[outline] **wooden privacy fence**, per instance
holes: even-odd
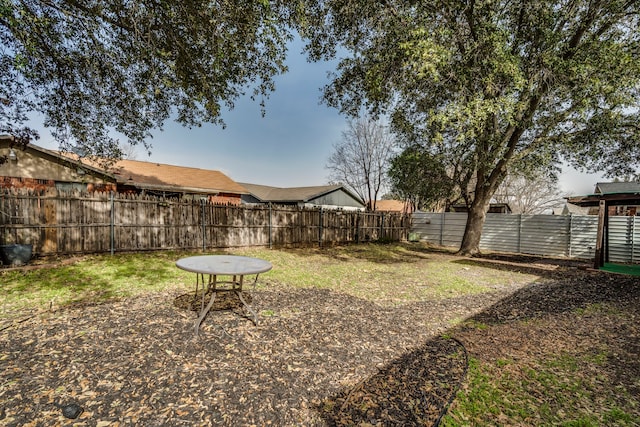
[[[203,200],[169,199],[160,197],[106,193],[71,193],[54,191],[40,192],[21,190],[3,190],[0,194],[0,244],[22,243],[32,245],[35,254],[60,254],[175,249],[201,249],[258,246],[298,246],[325,245],[380,240],[397,241],[407,239],[411,218],[405,215],[375,212],[371,213],[322,209],[305,209],[277,206],[245,206],[215,205]]]

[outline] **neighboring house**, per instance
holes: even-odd
[[[103,191],[112,191],[120,193],[148,194],[169,197],[182,197],[205,198],[216,203],[240,204],[242,196],[248,194],[246,189],[219,171],[194,168],[131,160],[120,160],[105,170],[94,163],[71,154],[52,151],[30,144],[24,149],[9,149],[10,137],[0,137],[0,155],[6,154],[10,159],[0,167],[0,187],[27,188],[42,190],[53,188],[60,190]]]
[[[572,203],[566,202],[562,210],[559,214],[562,215],[597,215],[597,207],[594,212],[591,207],[579,206]]]
[[[116,177],[98,168],[84,164],[67,157],[63,156],[56,152],[45,149],[29,143],[25,148],[9,148],[13,137],[5,135],[0,135],[0,156],[6,155],[9,160],[0,166],[0,188],[25,188],[39,190],[46,190],[52,188],[63,190],[104,191],[115,191],[117,187]]]
[[[182,197],[205,198],[212,202],[217,203],[241,204],[241,197],[249,193],[244,187],[219,171],[131,160],[121,160],[109,169],[117,179],[118,187],[118,192],[126,192],[148,194],[169,197]]]
[[[397,212],[405,214],[412,214],[412,208],[410,203],[405,201],[397,200],[377,200],[375,205],[376,211],[387,212]]]
[[[365,204],[355,195],[341,185],[336,185],[282,188],[269,186],[245,183],[240,184],[247,189],[250,194],[242,197],[243,203],[250,204],[266,204],[270,203],[280,205],[289,205],[301,207],[320,207],[332,209],[357,210],[365,210]]]
[[[597,183],[594,190],[594,194],[583,196],[573,196],[567,198],[567,203],[589,209],[589,214],[598,214],[598,206],[600,201],[604,200],[607,205],[608,216],[636,216],[640,215],[640,182],[607,182],[605,183]]]
[[[506,203],[491,203],[487,212],[488,213],[494,213],[511,214],[512,212],[510,206]],[[450,206],[447,210],[447,212],[468,212],[468,207],[463,204],[455,204]]]

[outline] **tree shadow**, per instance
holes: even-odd
[[[361,260],[379,264],[412,263],[427,260],[433,258],[435,254],[440,254],[453,255],[452,251],[441,248],[433,248],[421,243],[391,242],[387,243],[374,241],[341,245],[326,246],[319,248],[308,248],[309,250],[302,251],[298,248],[282,248],[278,250],[296,254],[298,256],[306,257],[317,255],[322,255],[335,260],[346,262],[354,260]]]
[[[375,374],[351,388],[347,388],[324,400],[316,409],[326,424],[330,426],[375,425],[421,426],[436,422],[443,414],[466,374],[468,360],[465,348],[456,340],[437,336],[415,350],[391,362]]]
[[[556,276],[568,268],[566,267],[552,262],[544,263],[526,263],[503,261],[499,261],[475,258],[466,258],[462,259],[454,260],[451,263],[472,267],[488,268],[500,271],[534,275],[539,276],[543,278]]]
[[[315,409],[328,426],[362,425],[395,425],[412,426],[437,425],[466,374],[467,364],[466,350],[458,340],[437,336],[423,344],[418,348],[390,362],[376,373],[355,386],[345,388],[327,398]],[[524,269],[542,276],[539,280],[502,299],[479,313],[466,319],[488,325],[539,318],[587,308],[593,304],[609,303],[632,308],[636,312],[640,306],[640,282],[637,278],[611,275],[603,273],[576,269],[546,269],[533,266],[512,265],[494,262],[488,265],[507,271],[520,271]],[[639,371],[638,362],[630,356],[623,360],[616,361],[611,370],[619,373]],[[480,261],[471,259],[459,263],[477,265]],[[635,386],[631,384],[628,389],[633,391]]]
[[[584,309],[593,304],[611,303],[618,305],[626,305],[630,301],[638,300],[640,292],[640,281],[636,278],[614,275],[592,271],[574,271],[572,275],[561,272],[553,272],[544,278],[510,295],[478,314],[472,317],[473,320],[489,324],[501,323],[517,320],[525,320],[563,313],[575,310]]]
[[[511,263],[532,264],[561,267],[574,267],[581,268],[590,267],[594,261],[590,260],[571,258],[555,258],[544,256],[529,254],[505,253],[488,253],[477,255],[471,259]]]
[[[59,309],[66,307],[95,306],[110,301],[118,300],[123,297],[123,286],[115,283],[116,279],[125,277],[136,286],[152,288],[156,283],[168,283],[175,280],[182,272],[175,267],[176,257],[171,254],[155,253],[143,253],[133,257],[126,254],[119,254],[92,261],[97,267],[89,270],[75,262],[71,263],[60,262],[41,266],[29,265],[10,271],[0,271],[3,277],[5,291],[17,294],[47,295]],[[164,259],[160,262],[149,262],[159,257]],[[12,280],[15,274],[16,280]]]

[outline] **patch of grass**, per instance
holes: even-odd
[[[471,266],[462,266],[454,262],[455,258],[448,254],[430,252],[420,245],[396,244],[364,244],[341,247],[274,250],[260,248],[236,249],[208,253],[230,253],[266,259],[273,264],[273,270],[260,276],[258,287],[267,287],[275,284],[303,288],[326,288],[383,304],[402,304],[407,302],[440,299],[485,292],[498,285],[534,282],[536,276]],[[179,286],[191,290],[195,275],[176,268],[175,261],[181,257],[203,254],[198,252],[165,251],[159,252],[109,254],[92,256],[70,265],[26,271],[0,272],[4,299],[0,306],[0,311],[6,314],[12,311],[46,307],[52,300],[58,306],[73,303],[95,303]]]
[[[485,323],[481,322],[471,319],[467,320],[466,319],[463,323],[465,327],[474,328],[480,330],[485,330],[489,328],[489,326]]]
[[[272,250],[261,248],[237,249],[216,252],[258,257],[273,263],[273,270],[260,276],[259,288],[278,283],[299,288],[325,288],[384,304],[402,304],[407,302],[450,298],[462,295],[486,292],[497,284],[528,283],[536,280],[537,276],[456,264],[451,256],[426,251],[420,245],[386,244],[364,244],[342,247]],[[95,303],[180,286],[190,289],[194,281],[194,275],[176,268],[175,261],[182,257],[202,254],[198,252],[165,251],[158,252],[110,254],[90,256],[72,265],[26,271],[0,272],[2,279],[1,289],[5,297],[0,307],[5,314],[12,311],[45,307],[52,302],[58,306],[73,303]]]
[[[264,310],[260,312],[260,315],[264,317],[273,317],[277,315],[277,313],[273,310]]]
[[[471,357],[466,385],[458,394],[456,401],[443,421],[442,426],[479,425],[516,425],[599,426],[604,425],[637,426],[637,416],[618,406],[620,396],[616,394],[615,388],[606,377],[590,375],[589,365],[602,363],[602,354],[596,357],[559,354],[544,359],[525,362],[499,358],[490,364]],[[637,398],[627,397],[630,407],[634,407],[640,403]]]
[[[575,313],[580,316],[600,314],[613,315],[611,316],[624,314],[618,309],[610,304],[604,303],[591,303],[583,307],[575,309]]]
[[[504,286],[516,283],[530,283],[538,278],[534,275],[497,270],[478,266],[461,266],[449,255],[425,252],[415,245],[389,244],[384,245],[368,244],[333,248],[276,251],[250,250],[246,253],[267,259],[274,265],[274,269],[265,276],[267,281],[276,282],[302,288],[327,288],[380,303],[400,304],[405,302],[449,298],[469,294],[484,293],[497,286]]]
[[[188,273],[175,268],[175,260],[180,254],[168,252],[164,253],[146,253],[91,256],[72,265],[26,271],[0,272],[3,284],[1,289],[5,297],[1,307],[3,312],[19,310],[40,308],[52,302],[58,306],[74,303],[99,303],[110,299],[126,297],[144,292],[155,291],[194,280]]]

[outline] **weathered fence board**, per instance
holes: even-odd
[[[302,209],[279,206],[244,206],[214,205],[205,201],[184,199],[167,199],[160,197],[102,193],[81,194],[50,191],[45,193],[25,190],[3,190],[0,194],[0,243],[22,243],[33,244],[35,254],[51,254],[132,251],[168,249],[198,249],[253,246],[294,246],[327,245],[372,240],[405,240],[410,226],[410,217],[398,214],[327,210],[323,209]]]

